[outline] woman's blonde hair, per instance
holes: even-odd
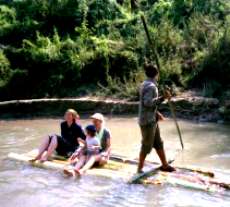
[[[69,109],[65,112],[67,113],[71,113],[73,117],[74,120],[81,118],[80,117],[76,110],[72,109]]]

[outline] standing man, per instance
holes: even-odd
[[[165,99],[169,99],[172,97],[168,91],[165,91],[164,95],[161,97],[158,96],[158,91],[157,82],[159,78],[159,73],[157,67],[151,64],[145,64],[144,67],[147,78],[142,84],[140,90],[139,116],[139,123],[141,131],[142,137],[142,143],[139,156],[139,162],[137,172],[141,174],[147,154],[148,155],[151,151],[154,147],[162,163],[161,170],[169,172],[175,171],[175,168],[169,165],[166,159],[165,150],[164,152],[163,142],[160,136],[159,126],[158,125],[157,108]]]

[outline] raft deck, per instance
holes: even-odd
[[[215,178],[215,174],[207,169],[203,169],[195,167],[187,167],[178,166],[176,172],[171,173],[163,172],[159,171],[159,164],[147,162],[148,170],[141,174],[135,174],[137,166],[137,161],[133,159],[129,159],[122,156],[115,155],[117,156],[112,156],[108,163],[102,167],[95,168],[88,170],[86,174],[88,175],[106,177],[112,179],[121,179],[125,182],[131,183],[132,184],[136,183],[143,184],[160,185],[169,184],[176,186],[182,186],[182,187],[211,192],[222,192],[230,189],[230,183]],[[34,162],[29,161],[34,157],[38,150],[33,150],[25,154],[11,153],[8,154],[8,158],[12,160],[16,160],[30,165],[36,167],[47,169],[62,171],[65,167],[69,165],[68,161],[61,157],[54,156],[51,161],[42,162],[38,161]]]

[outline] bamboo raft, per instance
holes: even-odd
[[[87,175],[91,175],[98,176],[106,177],[114,179],[121,179],[125,180],[132,176],[136,169],[136,164],[135,166],[136,161],[127,159],[121,156],[111,156],[111,158],[108,163],[103,168],[99,167],[97,167],[87,171]],[[63,157],[59,156],[53,156],[51,161],[42,162],[38,161],[33,162],[29,161],[36,156],[37,150],[33,150],[29,152],[22,154],[14,153],[12,152],[8,154],[8,158],[11,160],[15,160],[32,166],[45,169],[52,170],[62,171],[65,167],[69,166],[69,164],[67,160]]]
[[[109,161],[105,166],[91,169],[92,170],[87,171],[87,175],[96,176],[106,177],[110,179],[120,179],[125,182],[132,184],[141,184],[162,185],[169,184],[175,186],[181,186],[181,187],[210,192],[221,192],[225,191],[230,190],[230,184],[215,178],[215,174],[209,170],[191,166],[176,166],[177,171],[172,173],[162,172],[159,169],[159,164],[155,162],[145,162],[149,169],[143,173],[139,174],[135,174],[136,170],[137,160],[128,158],[123,156],[116,155],[112,155]],[[62,171],[65,167],[69,165],[67,160],[63,159],[63,157],[54,156],[51,161],[41,162],[38,161],[34,162],[30,162],[36,153],[36,149],[30,152],[22,154],[14,153],[9,153],[8,156],[9,159],[19,161],[23,163],[28,164],[32,166],[46,169]]]

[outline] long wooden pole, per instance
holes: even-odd
[[[151,38],[149,32],[145,18],[145,17],[142,13],[141,18],[144,28],[149,44],[154,56],[154,59],[159,70],[160,70],[160,64],[157,52],[156,53],[156,48],[155,48]]]
[[[172,103],[169,99],[168,102],[169,106],[174,122],[179,136],[180,142],[182,149],[183,150],[184,149],[184,145],[181,133],[178,122],[177,121],[176,115],[173,104]]]
[[[152,50],[156,64],[160,72],[160,64],[157,52],[155,47],[154,46],[154,45],[150,36],[149,32],[145,18],[145,17],[142,13],[141,18],[144,28],[146,34],[150,47]],[[173,119],[176,126],[176,127],[179,137],[182,149],[183,151],[184,147],[183,140],[182,138],[181,131],[179,127],[179,125],[177,121],[176,114],[172,103],[169,99],[168,101],[169,107],[172,114]]]

